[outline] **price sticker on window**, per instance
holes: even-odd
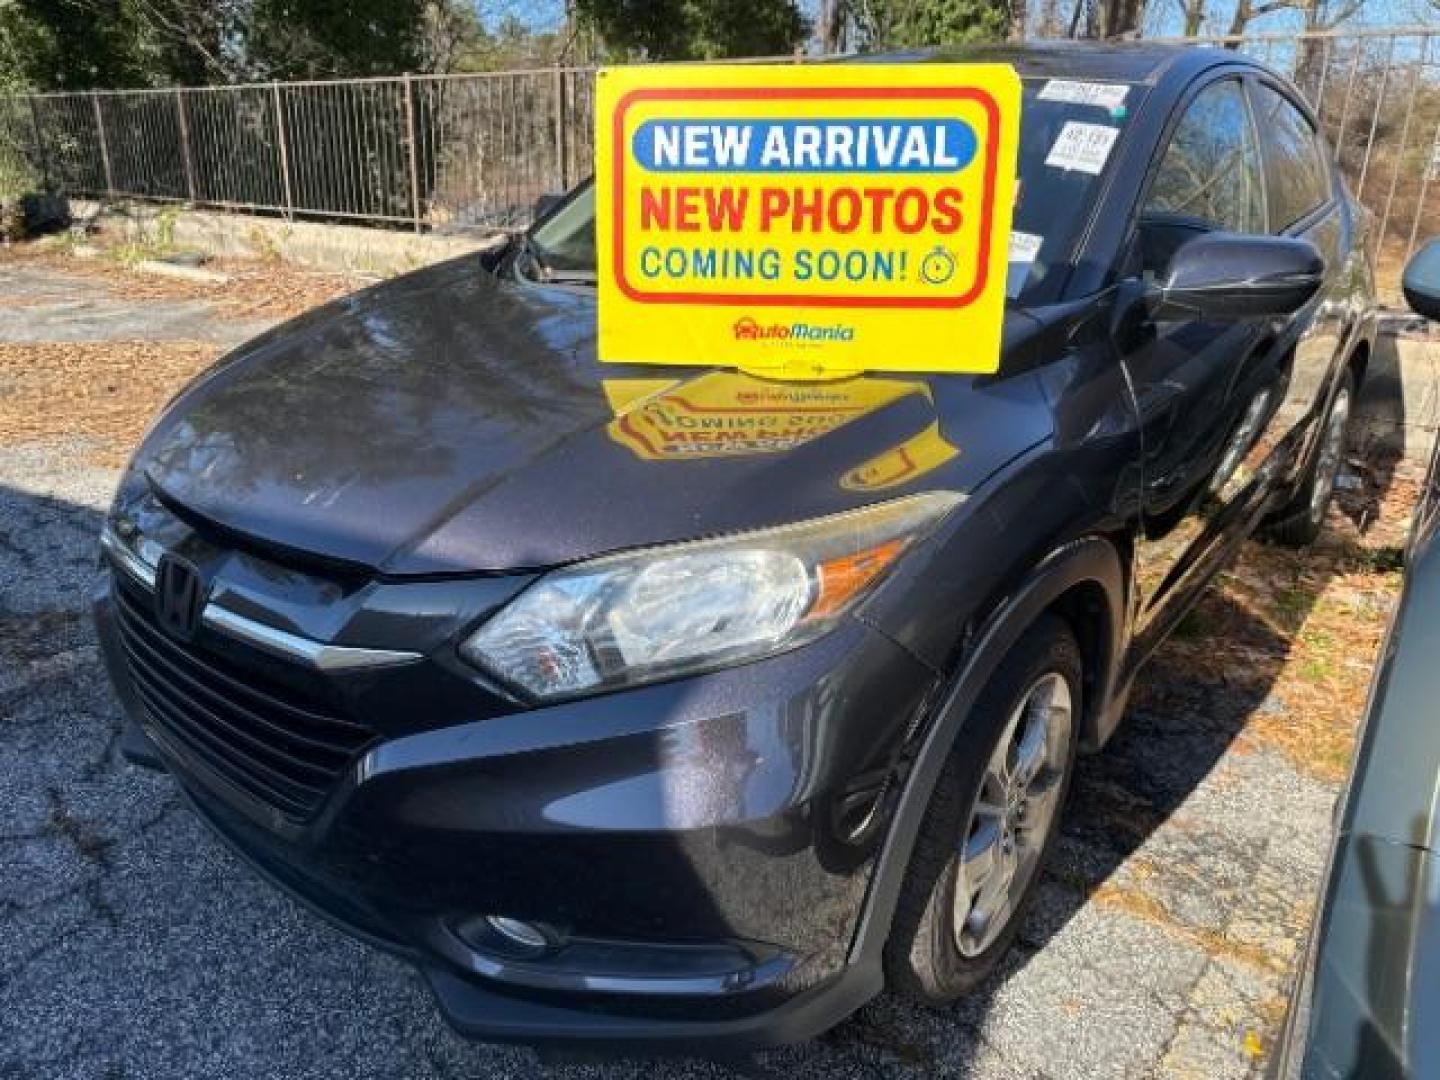
[[[597,94],[597,229],[601,360],[625,363],[728,365],[774,377],[830,378],[867,370],[988,372],[999,364],[1020,112],[1020,81],[1008,65],[746,65],[618,67],[600,72]]]
[[[1045,164],[1049,167],[1078,171],[1096,175],[1101,173],[1119,133],[1118,129],[1107,125],[1070,121],[1066,122],[1046,158]]]

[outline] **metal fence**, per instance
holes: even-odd
[[[566,188],[591,170],[594,69],[569,67],[486,74],[271,84],[228,87],[37,95],[0,99],[0,186],[17,174],[72,195],[140,197],[319,218],[360,220],[422,229],[523,224],[537,195]],[[1420,239],[1440,231],[1440,77],[1440,28],[1417,27],[1382,30],[1189,39],[1250,54],[1292,77],[1311,100],[1354,192],[1374,214],[1381,271],[1398,267]]]
[[[591,168],[594,70],[578,67],[461,76],[429,76],[197,88],[45,94],[0,99],[0,187],[27,181],[73,195],[142,198],[224,208],[430,228],[455,225],[504,226],[522,223],[539,194],[565,189]]]

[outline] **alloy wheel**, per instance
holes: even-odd
[[[1071,690],[1065,676],[1053,671],[1041,675],[1024,694],[1011,714],[986,767],[962,837],[955,882],[953,928],[956,946],[964,957],[979,956],[1001,935],[1020,903],[1037,869],[1057,815],[1069,763],[1073,723]]]

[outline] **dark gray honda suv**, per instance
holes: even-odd
[[[1266,69],[1230,51],[1040,46],[971,56],[1013,62],[1025,83],[1019,196],[1001,369],[990,376],[868,376],[832,383],[780,384],[717,369],[600,366],[595,357],[593,198],[585,186],[502,252],[429,268],[326,306],[235,351],[171,402],[139,447],[108,516],[96,613],[114,682],[133,725],[130,751],[173,772],[198,812],[260,871],[354,933],[416,962],[454,1026],[479,1038],[734,1050],[815,1035],[888,985],[925,1003],[946,1003],[984,977],[1010,943],[1054,836],[1078,750],[1098,749],[1114,731],[1138,668],[1245,536],[1262,525],[1299,544],[1319,531],[1374,332],[1363,221],[1296,91]],[[1099,173],[1047,166],[1047,152],[1070,121],[1114,127],[1113,149]],[[1044,92],[1057,79],[1110,85],[1094,96]]]

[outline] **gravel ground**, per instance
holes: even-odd
[[[1303,562],[1255,543],[1151,668],[1122,732],[1103,755],[1083,760],[1056,860],[1017,946],[995,979],[947,1014],[925,1013],[885,996],[815,1044],[764,1054],[748,1072],[788,1077],[903,1076],[1041,1077],[1256,1076],[1282,1013],[1287,971],[1306,930],[1356,710],[1398,578],[1396,555],[1408,513],[1406,489],[1386,472],[1360,473],[1322,551]],[[0,1077],[409,1077],[413,1076],[724,1077],[734,1068],[700,1061],[542,1066],[529,1051],[466,1044],[444,1029],[416,975],[326,926],[256,879],[198,824],[166,777],[127,767],[115,752],[119,720],[85,613],[100,517],[116,478],[79,419],[73,436],[25,441],[0,430],[0,983]],[[133,336],[220,342],[242,335],[211,308],[203,335],[165,299],[127,297],[122,284],[46,266],[43,278],[0,264],[0,326],[25,318],[29,340],[101,340]],[[1318,685],[1333,712],[1312,707]]]

